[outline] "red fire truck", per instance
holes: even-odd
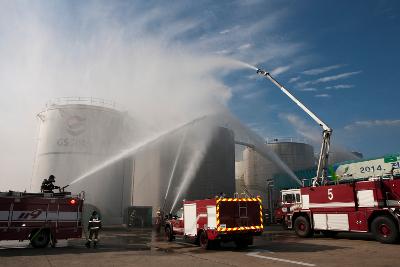
[[[69,192],[53,193],[27,193],[8,191],[10,192],[0,192],[0,240],[30,240],[32,246],[37,248],[40,247],[45,247],[50,243],[54,247],[58,239],[80,238],[82,235],[82,225],[81,220],[84,197],[84,193],[73,196]]]
[[[327,236],[333,236],[339,232],[344,231],[359,232],[372,232],[375,238],[382,243],[394,243],[399,240],[400,218],[400,178],[393,177],[391,178],[372,178],[368,180],[362,181],[357,180],[340,184],[336,184],[301,188],[301,204],[293,207],[291,212],[286,215],[286,222],[289,228],[293,228],[298,236],[303,237],[307,237],[312,236],[315,231],[320,231]]]
[[[261,235],[263,228],[263,217],[261,201],[260,197],[254,198],[238,198],[240,197],[230,198],[219,197],[214,199],[210,199],[189,201],[184,201],[183,206],[174,217],[166,221],[165,228],[165,236],[168,241],[172,241],[177,235],[194,240],[204,248],[209,249],[214,245],[218,245],[222,242],[234,241],[236,246],[244,248],[252,244],[254,235]]]
[[[329,184],[327,175],[330,140],[332,133],[332,129],[320,119],[271,76],[268,71],[258,69],[257,73],[266,77],[273,83],[316,122],[323,128],[322,137],[322,143],[317,168],[316,177],[313,181],[312,186],[300,188],[301,198],[301,203],[297,203],[290,206],[285,219],[288,228],[294,228],[298,236],[305,237],[311,236],[314,231],[320,231],[327,235],[334,235],[340,231],[365,232],[372,232],[376,239],[384,243],[394,243],[399,239],[400,217],[400,178],[395,176],[392,169],[390,177],[373,177],[362,180],[346,180],[333,184]],[[398,168],[398,164],[392,168]],[[302,183],[297,179],[300,185]]]

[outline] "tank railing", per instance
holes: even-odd
[[[292,137],[282,137],[278,138],[266,138],[266,143],[269,144],[285,142],[298,143],[306,143],[306,140],[304,139]]]
[[[108,101],[104,99],[91,97],[59,97],[61,98],[57,98],[53,99],[46,103],[46,108],[49,108],[56,105],[80,104],[92,105],[111,108],[116,109],[117,107],[116,103],[113,101]]]

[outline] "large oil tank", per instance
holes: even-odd
[[[127,138],[130,133],[128,125],[130,121],[124,114],[116,109],[114,104],[100,99],[88,98],[62,98],[50,102],[43,111],[38,114],[40,126],[33,176],[31,187],[32,191],[39,191],[42,180],[52,174],[56,176],[56,185],[63,186],[68,185],[74,180],[114,155],[130,141],[131,136]],[[99,209],[105,223],[118,223],[122,222],[124,207],[129,200],[129,193],[126,188],[130,189],[132,170],[132,160],[125,158],[116,161],[70,186],[68,190],[74,192],[86,191],[86,203]]]
[[[202,199],[215,196],[222,192],[228,195],[233,195],[235,188],[234,164],[235,158],[233,131],[222,127],[212,127],[204,121],[186,127],[166,137],[135,155],[134,162],[134,172],[133,199],[132,206],[149,206],[153,208],[153,217],[158,208],[162,208],[166,212],[173,211],[179,208],[183,199]]]
[[[247,147],[243,152],[244,176],[244,183],[250,192],[255,195],[260,195],[264,201],[264,205],[268,207],[270,206],[271,194],[272,189],[276,181],[273,179],[276,174],[284,172],[276,164],[260,155],[251,148]],[[315,160],[312,146],[294,139],[288,138],[283,139],[274,139],[265,144],[270,150],[274,151],[285,164],[293,171],[306,169],[315,166]]]

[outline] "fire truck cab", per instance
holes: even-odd
[[[400,177],[393,176],[390,178],[386,178],[378,177],[361,180],[343,181],[339,183],[318,186],[304,187],[300,188],[301,196],[301,201],[300,205],[293,206],[290,212],[287,213],[285,219],[289,229],[294,229],[297,235],[301,237],[311,237],[315,231],[320,231],[327,236],[333,236],[340,232],[371,232],[377,240],[383,243],[394,243],[399,240],[400,222]]]
[[[82,224],[81,222],[84,197],[84,193],[77,195],[72,195],[68,192],[54,193],[36,193],[16,192],[10,191],[8,192],[0,192],[0,240],[30,240],[32,246],[37,248],[40,247],[45,247],[50,243],[54,247],[58,239],[80,238],[82,235]]]
[[[275,222],[279,224],[284,224],[286,215],[291,211],[295,205],[300,205],[301,203],[301,196],[300,189],[290,189],[286,190],[281,190],[281,197],[278,206],[275,210],[274,214]]]
[[[236,246],[244,248],[252,244],[254,235],[261,235],[263,228],[263,217],[261,201],[260,197],[254,198],[229,198],[219,197],[214,199],[187,201],[183,201],[183,207],[179,210],[175,216],[167,220],[165,226],[165,236],[168,241],[174,240],[175,236],[181,236],[193,240],[204,248],[209,249],[214,245],[218,245],[222,242],[234,241]]]

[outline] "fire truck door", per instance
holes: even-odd
[[[217,227],[216,222],[216,206],[207,206],[207,226],[210,228],[215,229]]]
[[[194,204],[184,204],[184,234],[186,235],[193,236],[197,235],[197,220],[196,207],[196,203],[192,203]]]
[[[368,222],[365,211],[356,211],[358,212],[353,212],[349,214],[349,222],[350,230],[353,231],[367,232],[368,230]]]

